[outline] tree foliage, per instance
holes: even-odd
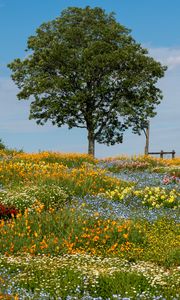
[[[1,138],[0,141],[0,150],[4,150],[6,147],[3,141],[2,140]]]
[[[71,7],[64,10],[59,17],[52,21],[42,24],[36,31],[36,35],[28,37],[27,50],[29,54],[23,59],[16,59],[8,65],[12,71],[12,77],[20,90],[18,94],[18,99],[32,99],[30,109],[30,119],[36,119],[38,124],[43,124],[49,120],[55,125],[60,126],[67,124],[70,129],[74,127],[86,128],[88,132],[89,148],[89,153],[94,154],[94,141],[110,145],[123,142],[123,133],[128,127],[132,127],[133,132],[139,134],[146,124],[149,117],[154,117],[156,105],[160,103],[163,94],[156,85],[158,79],[164,76],[165,67],[148,56],[148,51],[140,46],[132,37],[129,30],[117,22],[113,13],[107,15],[104,10],[97,7],[93,9],[89,7],[83,8]]]

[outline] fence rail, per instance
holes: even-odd
[[[149,155],[155,155],[159,154],[161,159],[162,157],[163,159],[164,154],[171,154],[172,155],[172,159],[175,158],[175,152],[176,154],[175,150],[169,151],[165,151],[161,150],[160,152],[148,152]]]

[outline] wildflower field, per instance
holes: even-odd
[[[179,216],[180,186],[180,158],[170,159],[159,159],[148,156],[130,157],[123,156],[98,160],[85,154],[69,154],[46,152],[31,154],[15,151],[0,150],[0,299],[69,299],[125,299],[145,299],[149,300],[170,299],[178,300],[180,296],[180,220]]]

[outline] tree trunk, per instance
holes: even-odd
[[[149,136],[150,124],[148,121],[148,127],[146,129],[146,133],[145,134],[146,138],[145,151],[145,155],[148,155],[149,151]]]
[[[92,155],[94,158],[95,150],[95,146],[94,133],[90,131],[88,133],[88,154]]]

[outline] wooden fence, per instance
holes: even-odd
[[[164,154],[171,154],[172,155],[172,159],[175,158],[175,150],[169,151],[171,152],[161,150],[160,152],[148,152],[149,155],[160,155],[160,158],[163,158]]]

